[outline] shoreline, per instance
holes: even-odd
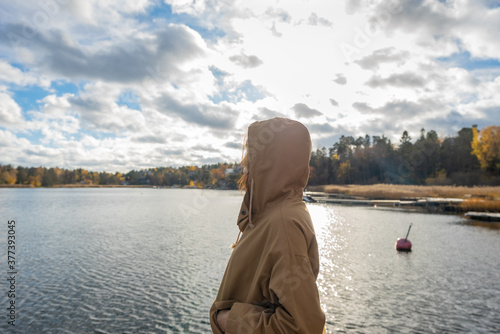
[[[4,188],[9,189],[44,189],[67,188],[140,188],[163,189],[191,189],[214,190],[239,190],[237,189],[213,188],[200,188],[187,186],[183,187],[165,186],[143,185],[90,185],[74,184],[56,185],[48,187],[41,186],[37,187],[33,185],[24,185],[16,184],[10,185],[4,184],[0,184],[0,189]]]
[[[354,205],[368,205],[392,207],[421,208],[429,212],[439,212],[462,213],[470,211],[475,211],[495,213],[500,212],[500,186],[493,187],[491,186],[481,187],[477,186],[473,187],[451,186],[423,186],[401,185],[377,184],[375,185],[334,185],[312,186],[308,187],[306,192],[314,199],[319,201],[332,203]]]
[[[457,186],[412,185],[376,184],[372,185],[326,185],[308,186],[306,191],[313,192],[322,192],[330,194],[340,194],[350,196],[356,196],[373,199],[389,199],[394,200],[408,198],[458,198],[462,199],[479,198],[483,198],[493,200],[500,200],[500,186],[475,186],[471,187]]]
[[[1,184],[0,189],[3,188],[27,188],[34,189],[41,188],[45,189],[58,188],[153,188],[153,186],[147,185],[92,185],[72,184],[58,185],[47,187],[42,187],[44,186],[37,187],[33,185],[27,185],[15,184],[11,185]]]

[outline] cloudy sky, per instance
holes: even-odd
[[[303,122],[311,132],[314,148],[332,145],[340,135],[385,135],[396,143],[405,129],[416,139],[421,128],[436,130],[440,136],[453,136],[461,127],[500,125],[500,1],[484,0],[393,0],[311,1],[147,0],[24,0],[0,2],[0,164],[90,169],[110,172],[161,166],[174,166],[239,161],[245,129],[251,122],[278,116],[286,116]]]

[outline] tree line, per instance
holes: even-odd
[[[413,141],[408,131],[404,131],[397,146],[384,136],[368,136],[355,138],[351,136],[343,136],[329,148],[318,149],[312,153],[310,165],[311,169],[309,185],[338,184],[374,184],[379,183],[425,185],[500,185],[500,126],[491,126],[479,131],[476,126],[469,128],[462,128],[455,137],[439,138],[435,130],[427,131],[421,129],[419,138]]]
[[[419,138],[413,141],[408,131],[404,131],[397,146],[384,136],[367,136],[361,137],[343,136],[328,149],[324,147],[312,152],[310,163],[310,172],[309,185],[344,184],[374,184],[378,183],[428,185],[500,185],[500,126],[491,126],[479,131],[475,125],[470,128],[462,128],[455,137],[439,138],[435,130],[427,131],[421,129]],[[15,184],[48,187],[71,184],[94,185],[136,185],[169,186],[226,189],[236,189],[238,180],[241,174],[241,166],[237,163],[218,163],[213,165],[174,167],[162,167],[131,171],[124,173],[93,172],[80,168],[73,170],[59,168],[33,167],[20,167],[15,168],[10,165],[0,165],[0,184],[14,185]]]
[[[236,189],[240,171],[239,164],[220,163],[211,165],[195,166],[187,166],[175,168],[171,167],[163,167],[140,170],[134,170],[124,173],[95,172],[80,168],[73,170],[64,169],[56,167],[49,168],[43,167],[20,167],[15,168],[10,165],[0,165],[0,184],[15,185],[30,185],[36,187],[50,187],[75,184],[86,185],[144,185],[172,187],[188,187],[230,189]]]

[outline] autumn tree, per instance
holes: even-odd
[[[473,129],[473,138],[472,145],[473,153],[478,159],[483,170],[492,173],[498,173],[500,170],[500,126],[489,126],[479,132],[475,126]]]
[[[16,183],[17,179],[17,175],[18,171],[8,164],[7,166],[2,166],[0,169],[0,184],[6,184],[11,185]]]
[[[340,165],[337,172],[337,178],[341,184],[351,184],[352,182],[352,170],[351,163],[348,159],[346,162],[340,163]]]

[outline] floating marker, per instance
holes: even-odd
[[[410,224],[407,234],[405,238],[401,238],[397,239],[396,246],[396,250],[401,251],[405,251],[407,252],[411,251],[412,243],[407,239],[410,232],[410,231],[412,224]]]

